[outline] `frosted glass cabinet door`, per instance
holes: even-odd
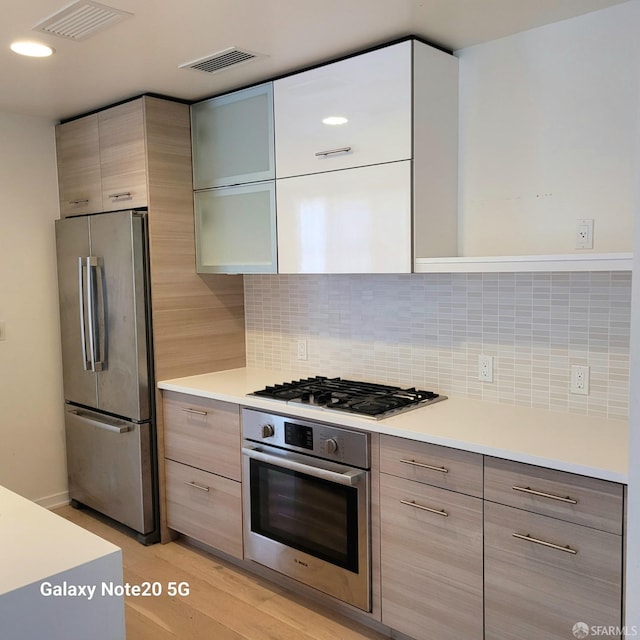
[[[272,82],[195,104],[191,106],[194,190],[213,187],[268,180],[275,177],[274,156],[273,93]]]
[[[277,180],[278,224],[278,256],[280,273],[410,273],[412,265],[411,232],[411,161],[393,163]]]
[[[235,187],[225,187],[195,192],[196,253],[197,269],[198,273],[275,273],[277,269],[275,205],[275,186],[272,182],[256,183]]]
[[[283,78],[274,82],[274,103],[276,140],[276,177],[280,178],[408,159],[412,158],[412,43],[407,41]],[[327,124],[323,121],[331,117],[347,118],[343,124]]]

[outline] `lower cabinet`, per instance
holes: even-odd
[[[172,529],[239,559],[243,559],[242,509],[240,459],[240,421],[238,405],[211,399],[165,391],[163,399],[165,454],[165,491],[167,526]]]
[[[607,637],[619,637],[622,624],[623,494],[622,485],[572,474],[485,457],[485,511],[484,524],[485,590],[485,640],[558,640],[595,635],[597,629],[605,628]]]
[[[382,473],[381,478],[381,559],[382,623],[418,640],[483,640],[483,606],[482,499]]]
[[[166,484],[167,520],[169,527],[237,558],[243,558],[242,536],[242,521],[241,484],[236,481],[209,473],[171,460],[165,460]]]
[[[620,629],[621,625],[622,537],[617,535],[507,506],[486,502],[485,507],[485,598],[486,640],[564,640],[574,637],[586,637],[578,634],[581,628],[603,627]]]

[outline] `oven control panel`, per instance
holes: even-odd
[[[370,469],[369,434],[319,422],[312,422],[288,416],[267,413],[246,408],[242,412],[242,431],[244,439],[304,453],[309,453],[318,457],[339,462],[364,469]]]

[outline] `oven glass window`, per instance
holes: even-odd
[[[250,463],[251,517],[251,528],[254,532],[354,572],[358,572],[358,547],[357,516],[358,488],[342,485],[252,459]]]

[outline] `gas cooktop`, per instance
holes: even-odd
[[[378,419],[445,400],[446,396],[429,391],[420,390],[413,388],[404,389],[400,387],[364,382],[318,376],[309,378],[268,386],[249,395],[279,400],[284,402],[351,413],[374,419]]]

